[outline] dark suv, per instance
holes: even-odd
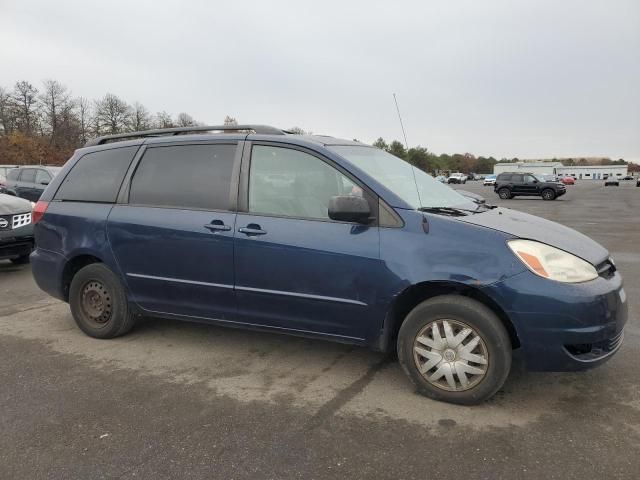
[[[553,181],[547,181],[542,178],[530,173],[505,172],[498,175],[495,182],[494,191],[498,194],[501,199],[509,199],[518,196],[539,196],[546,200],[553,200],[565,194],[567,189],[562,183]]]
[[[36,250],[31,256],[34,279],[43,290],[69,303],[76,325],[93,338],[110,338],[127,333],[141,316],[170,318],[319,338],[364,346],[383,351],[397,351],[401,365],[420,393],[441,400],[472,405],[488,398],[500,388],[509,373],[513,350],[519,350],[531,370],[582,370],[603,363],[621,347],[628,307],[621,277],[605,248],[582,234],[554,222],[512,210],[479,205],[406,162],[382,150],[358,142],[325,136],[293,135],[273,127],[255,126],[172,128],[100,138],[77,150],[34,207]]]
[[[5,182],[4,193],[26,199],[34,202],[38,200],[48,185],[61,169],[61,167],[39,166],[21,166],[21,167],[9,170],[7,174],[7,178]]]

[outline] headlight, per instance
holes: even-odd
[[[535,274],[549,279],[567,283],[577,283],[592,280],[599,276],[593,265],[575,256],[564,251],[539,242],[528,240],[512,240],[507,242],[508,246],[523,263]]]

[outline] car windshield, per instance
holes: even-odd
[[[337,153],[365,172],[387,188],[415,209],[444,207],[476,209],[477,205],[470,200],[426,173],[397,157],[375,147],[348,145],[350,146],[329,146],[328,148]]]

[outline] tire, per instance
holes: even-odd
[[[87,335],[95,338],[104,339],[112,338],[123,335],[132,329],[135,323],[135,318],[130,311],[125,291],[118,277],[106,266],[100,263],[95,263],[84,267],[77,272],[70,283],[69,302],[72,315],[79,328]]]
[[[512,198],[512,196],[510,190],[507,188],[502,188],[498,190],[499,199],[500,198],[504,200],[504,199],[508,199]]]
[[[556,196],[555,192],[553,190],[549,189],[546,189],[542,191],[541,195],[544,201],[545,200],[555,200]]]
[[[456,295],[445,295],[432,298],[419,304],[408,314],[400,328],[397,343],[398,358],[403,369],[416,387],[417,392],[435,400],[464,405],[473,405],[481,403],[493,396],[503,385],[511,369],[512,348],[508,334],[498,317],[486,306],[474,300]],[[444,347],[434,339],[433,325],[437,325],[440,332],[445,332],[445,321],[451,328],[451,335],[441,334],[441,341],[446,341],[448,337],[456,341],[464,328],[471,330],[460,342],[457,347],[449,345]],[[439,348],[432,348],[416,339],[430,339],[431,343]],[[453,367],[456,373],[441,374]],[[416,347],[422,352],[428,352],[427,357],[416,351]],[[423,376],[419,367],[428,368]],[[440,371],[440,377],[429,380],[428,376],[435,377]],[[472,349],[465,352],[463,347],[469,347]],[[474,359],[485,360],[484,364]],[[478,342],[471,348],[471,342]],[[465,368],[458,374],[460,367]],[[435,364],[429,368],[430,362]],[[463,385],[466,378],[467,386]]]
[[[11,262],[16,265],[22,265],[27,264],[31,261],[28,253],[27,255],[23,255],[15,258],[10,259]]]

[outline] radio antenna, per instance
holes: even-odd
[[[398,115],[405,143],[407,150],[409,150],[406,134],[403,124],[398,104],[397,100],[396,95],[397,94],[393,93],[393,96]]]

